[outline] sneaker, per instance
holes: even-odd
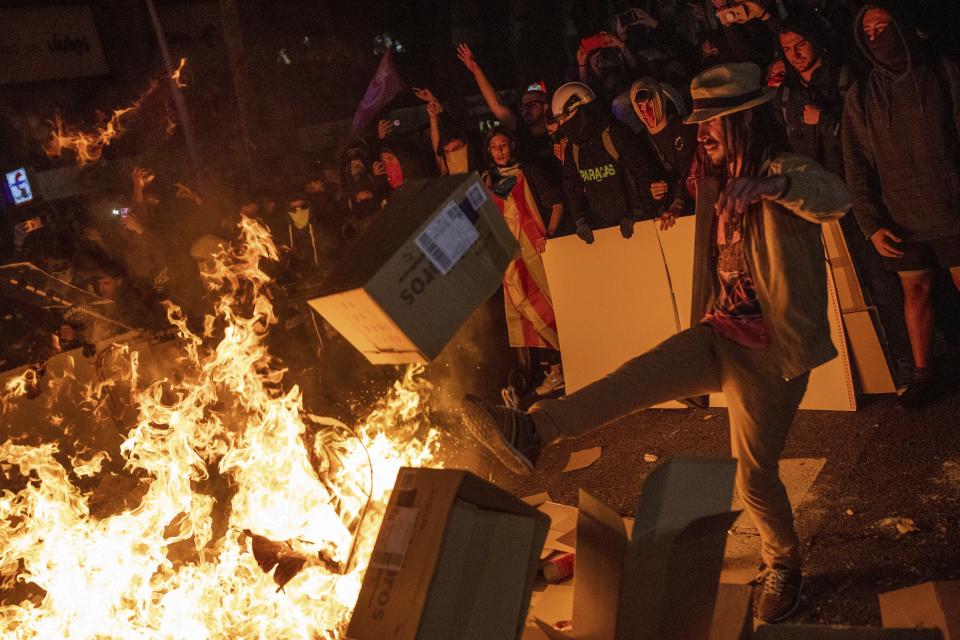
[[[529,415],[515,409],[493,405],[468,394],[461,405],[465,425],[472,435],[506,467],[513,472],[520,475],[529,475],[533,470],[537,459],[544,446]]]
[[[773,567],[761,567],[761,571],[755,579],[760,589],[760,594],[755,606],[755,616],[766,623],[776,623],[784,620],[793,614],[799,606],[802,587],[802,573],[800,569],[790,568],[780,564],[774,564]]]
[[[935,393],[933,376],[928,368],[915,368],[910,380],[905,389],[900,395],[897,402],[904,408],[915,409],[920,408],[929,404],[934,400]]]
[[[535,393],[539,396],[545,396],[555,392],[564,388],[565,384],[562,371],[558,366],[549,370],[540,386],[536,388]]]

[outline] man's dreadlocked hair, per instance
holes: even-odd
[[[729,179],[746,176],[759,176],[764,163],[778,153],[789,149],[783,128],[776,119],[770,107],[765,104],[754,108],[727,115],[721,118],[723,140],[726,156],[723,166],[713,166],[702,147],[698,150],[699,172],[701,177],[712,177],[719,178],[723,184]]]

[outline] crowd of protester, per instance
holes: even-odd
[[[607,29],[580,35],[563,84],[554,88],[539,80],[520,87],[494,87],[468,42],[449,51],[473,79],[490,115],[480,123],[451,113],[444,87],[413,87],[425,110],[427,127],[415,130],[383,115],[367,136],[350,139],[337,154],[257,187],[216,190],[136,168],[125,192],[73,204],[71,214],[34,211],[16,222],[3,262],[29,261],[55,276],[111,301],[106,314],[128,326],[159,331],[166,325],[161,299],[172,299],[191,317],[200,316],[209,300],[197,276],[200,263],[232,236],[240,214],[263,219],[269,226],[283,257],[274,274],[280,287],[321,281],[407,180],[480,171],[520,243],[521,253],[503,279],[510,346],[537,353],[536,393],[549,394],[563,389],[557,332],[541,257],[551,237],[573,234],[592,245],[597,229],[615,227],[629,239],[637,221],[654,220],[665,230],[693,210],[698,144],[696,126],[683,123],[690,110],[689,80],[702,70],[722,63],[753,63],[777,96],[768,105],[779,123],[780,147],[810,157],[848,181],[854,212],[841,223],[865,289],[880,309],[889,350],[898,363],[907,403],[921,404],[929,399],[935,320],[933,293],[951,271],[953,283],[960,287],[960,133],[960,69],[928,26],[936,23],[920,2],[875,0],[713,0],[683,3],[669,0],[647,0],[612,16]],[[119,327],[70,313],[32,312],[21,307],[6,312],[1,368],[39,361],[58,351],[93,342]]]

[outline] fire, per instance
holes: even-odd
[[[208,288],[220,295],[214,316],[207,316],[202,337],[192,332],[175,306],[167,311],[183,342],[177,377],[146,384],[138,377],[136,353],[126,353],[124,379],[138,408],[138,417],[117,452],[83,452],[67,466],[56,442],[31,447],[8,441],[0,445],[0,470],[16,470],[27,480],[21,489],[0,491],[0,589],[26,582],[40,594],[13,605],[0,606],[0,633],[9,638],[340,638],[354,606],[397,469],[433,463],[439,433],[425,424],[423,400],[429,388],[413,367],[355,430],[334,420],[304,414],[299,389],[281,390],[282,373],[264,347],[264,337],[275,318],[264,288],[270,278],[259,267],[261,259],[276,259],[276,250],[265,228],[245,217],[240,224],[240,241],[211,260],[202,273]],[[72,479],[95,474],[113,456],[120,456],[139,497],[133,507],[102,517],[91,514],[90,497]],[[283,583],[280,566],[265,574],[253,553],[255,543],[265,538],[278,543],[303,566]],[[18,401],[36,381],[36,373],[17,377],[2,390],[0,408]]]
[[[109,119],[102,118],[92,131],[83,131],[81,127],[64,123],[60,116],[56,115],[50,124],[52,130],[50,138],[44,146],[44,150],[48,157],[60,157],[69,151],[75,154],[77,163],[81,167],[89,163],[99,161],[105,148],[124,132],[125,123],[160,86],[156,81],[152,81],[139,97],[126,107],[114,110]],[[181,58],[178,68],[169,77],[179,89],[189,86],[180,78],[187,62],[187,58]],[[177,124],[167,115],[165,126],[166,135],[170,135]]]
[[[186,64],[187,58],[184,57],[180,60],[178,68],[174,71],[170,77],[171,80],[173,80],[178,88],[184,88],[188,86],[186,83],[181,80],[181,74]]]
[[[104,148],[124,132],[124,122],[128,116],[140,108],[144,100],[152,94],[158,86],[156,82],[152,82],[144,92],[127,107],[115,110],[109,119],[97,125],[95,131],[86,132],[76,126],[65,124],[58,113],[51,124],[52,131],[50,140],[44,146],[45,153],[50,157],[59,157],[68,151],[75,153],[78,165],[82,167],[88,163],[97,161],[101,158]]]

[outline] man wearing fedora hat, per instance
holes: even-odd
[[[530,473],[544,447],[561,439],[577,437],[638,410],[669,400],[723,392],[728,403],[732,453],[738,460],[737,487],[760,533],[762,568],[756,615],[767,623],[782,620],[796,610],[801,586],[800,556],[789,501],[778,473],[778,463],[791,423],[806,389],[809,370],[837,356],[829,332],[825,264],[819,224],[842,216],[850,205],[844,182],[807,158],[780,152],[776,136],[781,130],[767,105],[775,93],[763,86],[761,68],[749,63],[717,65],[696,76],[691,85],[694,111],[685,122],[699,124],[700,170],[697,181],[694,273],[691,326],[594,383],[562,399],[540,401],[526,413],[495,406],[468,395],[463,404],[465,424],[483,446],[515,473]]]

